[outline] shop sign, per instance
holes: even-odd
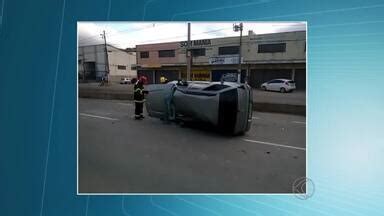
[[[195,81],[210,81],[211,79],[211,75],[210,71],[206,70],[192,70],[191,77],[192,80]]]
[[[190,41],[190,47],[197,46],[204,46],[211,45],[211,40],[209,39],[203,39],[201,40],[194,40]],[[180,47],[187,47],[188,45],[188,41],[184,41],[180,42]]]
[[[223,74],[221,78],[221,81],[226,82],[237,82],[238,76],[238,74],[236,73],[225,73],[227,74]]]
[[[216,57],[210,57],[209,60],[209,64],[215,65],[226,64],[238,64],[239,62],[239,57],[237,56],[230,56],[232,57],[224,56],[218,56]],[[243,58],[240,60],[243,61]]]

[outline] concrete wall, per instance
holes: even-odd
[[[177,42],[172,42],[170,43],[149,44],[145,45],[137,45],[136,50],[137,48],[137,56],[138,56],[137,60],[138,64],[142,66],[143,67],[158,67],[162,65],[163,64],[179,64],[183,62],[185,63],[185,56],[183,61],[179,58],[181,53],[180,54],[179,43]],[[159,57],[158,52],[160,50],[175,50],[175,57]],[[149,52],[149,58],[141,58],[140,56],[140,52]]]
[[[136,70],[132,70],[132,64],[136,64],[136,52],[126,52],[109,46],[108,49],[108,57],[109,63],[110,79],[117,80],[119,80],[124,77],[133,78],[137,76],[137,74]],[[125,66],[125,69],[118,69],[118,65],[123,66]]]
[[[306,43],[306,31],[300,31],[298,32],[293,32],[281,33],[258,35],[252,35],[246,38],[247,42],[244,49],[245,53],[243,51],[244,57],[244,61],[250,63],[304,63],[306,59],[306,49],[305,51]],[[275,43],[286,43],[286,52],[270,53],[258,53],[258,44],[273,44]]]

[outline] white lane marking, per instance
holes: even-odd
[[[260,117],[252,117],[252,119],[260,119]]]
[[[117,103],[120,105],[133,106],[133,104],[129,103]]]
[[[304,148],[297,147],[285,145],[274,143],[259,141],[247,139],[241,139],[244,141],[255,143],[266,145],[276,146],[281,147],[295,149],[305,151],[307,150]]]
[[[81,116],[83,116],[97,118],[109,120],[115,121],[119,119],[112,118],[101,116],[93,115],[84,113],[80,113]]]
[[[292,123],[301,124],[306,124],[306,122],[296,121],[292,121]]]

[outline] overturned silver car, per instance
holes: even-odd
[[[231,82],[209,82],[193,81],[189,82],[173,81],[166,84],[156,84],[147,86],[148,94],[146,97],[146,108],[149,116],[165,119],[185,122],[190,121],[199,122],[203,122],[213,126],[221,132],[234,135],[244,133],[250,129],[252,118],[252,90],[247,84],[243,84]]]

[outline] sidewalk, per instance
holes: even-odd
[[[306,93],[304,90],[300,91],[294,91],[290,93],[285,93],[265,91],[254,89],[253,92],[253,109],[258,111],[265,112],[274,112],[301,115],[306,116]]]
[[[257,89],[253,89],[253,109],[257,111],[266,112],[273,112],[294,114],[301,115],[306,115],[306,95],[305,91],[295,91],[291,93],[267,92]],[[114,83],[103,86],[99,86],[99,83],[80,83],[78,89],[79,87],[79,97],[85,98],[110,99],[133,100],[133,85],[123,85]]]

